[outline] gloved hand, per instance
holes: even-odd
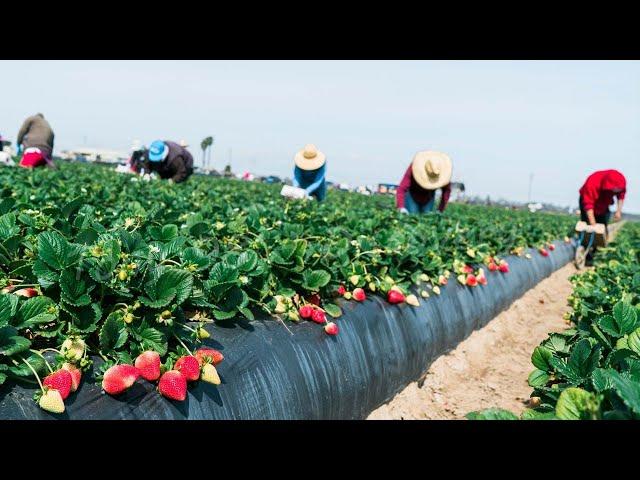
[[[400,210],[398,211],[403,214],[407,214],[409,213],[407,209],[403,207],[403,208],[398,209]]]

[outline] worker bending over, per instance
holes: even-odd
[[[422,151],[415,155],[411,164],[404,174],[396,193],[396,206],[401,213],[427,213],[434,210],[436,189],[443,189],[438,211],[443,212],[448,202],[451,191],[452,162],[446,154],[434,151]]]

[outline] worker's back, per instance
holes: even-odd
[[[25,149],[34,147],[40,149],[49,156],[53,154],[54,133],[49,123],[40,113],[27,118],[20,129],[17,138],[17,144],[22,144]]]

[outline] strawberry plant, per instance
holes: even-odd
[[[534,368],[527,381],[534,388],[530,404],[533,408],[526,410],[522,418],[597,419],[640,419],[640,224],[625,224],[610,247],[599,249],[595,259],[595,269],[572,277],[574,291],[568,300],[572,310],[565,318],[573,326],[564,332],[551,334],[534,351],[531,358]],[[480,412],[473,412],[467,417],[477,419],[518,418],[508,412],[493,409]]]
[[[452,273],[463,274],[473,288],[490,288],[491,276],[509,272],[497,256],[547,244],[569,233],[574,222],[571,216],[538,214],[452,204],[445,215],[399,216],[391,198],[332,192],[322,204],[284,200],[276,186],[196,176],[179,186],[160,181],[145,182],[98,165],[63,164],[56,170],[6,169],[0,179],[0,343],[0,385],[7,380],[34,382],[60,368],[82,374],[95,359],[99,380],[112,392],[122,392],[138,379],[162,383],[161,393],[171,399],[183,399],[183,385],[198,379],[219,385],[215,357],[197,355],[202,342],[215,333],[215,323],[270,316],[282,322],[307,320],[320,324],[328,335],[337,335],[341,309],[336,300],[366,301],[368,295],[379,295],[403,306],[420,304],[409,288],[419,288],[422,299],[438,293]],[[58,396],[47,395],[44,403],[59,411]],[[496,265],[486,277],[480,265]],[[53,351],[57,354],[53,362],[45,356]],[[200,371],[196,371],[193,357],[199,360]],[[42,384],[42,395],[52,387]]]

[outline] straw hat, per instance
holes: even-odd
[[[294,162],[301,170],[315,170],[323,166],[327,157],[312,144],[307,144],[304,148],[295,155]]]
[[[179,145],[184,148],[187,148],[189,146],[185,139],[181,140],[180,139]]]
[[[423,188],[429,190],[434,190],[442,187],[446,185],[450,182],[452,174],[452,163],[450,158],[444,153],[433,151],[423,151],[418,153],[413,157],[412,168],[412,174],[417,183]]]

